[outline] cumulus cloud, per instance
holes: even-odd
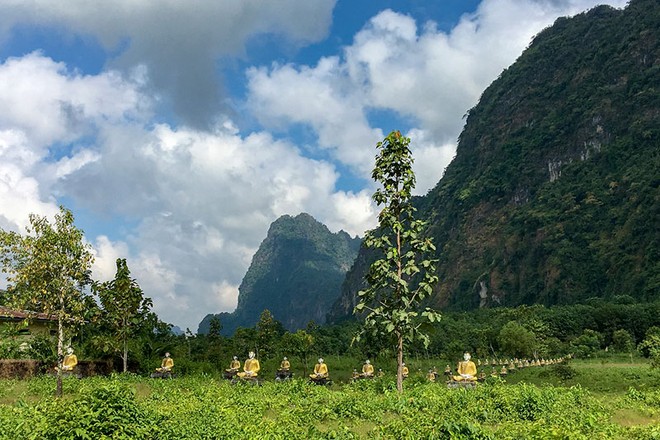
[[[206,126],[214,120],[218,110],[225,109],[221,83],[217,76],[217,64],[227,57],[244,55],[249,40],[260,34],[271,34],[281,39],[284,44],[298,46],[317,41],[327,34],[336,0],[280,0],[276,1],[248,0],[189,1],[117,0],[110,2],[89,2],[85,0],[68,0],[65,8],[61,3],[48,0],[23,1],[11,0],[0,3],[0,36],[7,36],[15,25],[37,25],[53,27],[66,34],[94,37],[107,49],[118,54],[111,66],[130,70],[137,66],[146,67],[155,90],[173,105],[176,112],[186,123],[198,126]]]
[[[248,71],[249,107],[265,126],[278,127],[290,124],[307,124],[317,133],[320,147],[330,150],[336,159],[362,174],[372,166],[373,145],[384,136],[380,130],[371,126],[366,115],[373,109],[391,111],[414,122],[412,131],[424,144],[418,147],[418,192],[423,193],[435,185],[453,156],[457,137],[464,123],[462,116],[476,104],[481,93],[501,72],[517,58],[538,32],[560,16],[572,15],[603,2],[597,0],[484,0],[473,14],[465,14],[450,32],[440,31],[433,22],[417,24],[412,17],[387,9],[373,17],[355,37],[351,45],[346,47],[341,55],[322,58],[315,66],[275,65],[268,67],[254,68]],[[625,6],[625,0],[614,0],[607,3],[617,6]]]
[[[94,152],[72,146],[75,140],[95,133],[99,123],[105,124],[136,117],[144,111],[134,87],[127,85],[113,72],[105,73],[95,76],[87,76],[67,71],[65,66],[37,53],[32,53],[20,58],[11,58],[0,64],[0,108],[5,109],[0,114],[0,199],[2,210],[0,224],[6,228],[23,230],[27,223],[28,214],[53,215],[57,210],[56,198],[50,187],[53,182],[60,180],[99,158]]]

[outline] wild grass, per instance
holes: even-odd
[[[423,368],[414,369],[401,396],[394,390],[394,362],[373,359],[375,366],[384,365],[385,378],[351,384],[339,379],[343,377],[337,367],[335,385],[330,388],[311,385],[301,377],[289,383],[276,383],[264,372],[264,386],[232,385],[215,375],[180,376],[172,380],[151,379],[131,374],[64,380],[64,398],[54,398],[55,379],[51,377],[0,381],[0,438],[150,438],[166,439],[205,438],[389,438],[505,438],[596,438],[645,439],[660,435],[660,391],[658,373],[641,360],[631,363],[618,359],[574,361],[569,366],[575,374],[557,373],[550,367],[529,368],[509,375],[505,380],[491,379],[474,390],[449,389],[442,383],[425,382]],[[360,359],[326,357],[333,375],[333,366],[357,368],[364,362]],[[440,360],[429,360],[424,366],[442,365]],[[267,362],[264,366],[266,373],[270,367]]]

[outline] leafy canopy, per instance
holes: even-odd
[[[355,308],[354,313],[367,313],[363,330],[374,335],[381,333],[392,335],[396,342],[398,367],[397,388],[402,391],[403,344],[418,339],[428,346],[429,338],[420,328],[424,321],[436,322],[440,314],[427,308],[421,315],[417,311],[421,301],[431,294],[438,278],[435,274],[435,260],[425,257],[436,250],[431,239],[422,236],[423,222],[414,218],[415,209],[411,202],[415,181],[412,153],[409,148],[410,138],[402,137],[399,131],[393,131],[381,142],[376,145],[379,151],[371,177],[382,185],[372,196],[376,204],[383,207],[378,217],[379,225],[376,229],[368,232],[364,242],[367,247],[377,250],[382,257],[372,264],[366,276],[369,287],[359,292],[359,302]]]
[[[93,259],[90,245],[85,242],[83,232],[75,227],[73,214],[61,205],[59,213],[55,215],[53,224],[46,218],[31,213],[29,217],[30,225],[27,229],[27,235],[23,236],[15,232],[0,230],[0,262],[3,270],[7,275],[8,286],[7,290],[12,306],[51,315],[57,320],[58,332],[57,345],[58,363],[61,370],[63,355],[63,346],[66,328],[70,337],[76,326],[83,323],[85,310],[89,297],[84,288],[91,280],[90,276]],[[58,369],[57,395],[61,395],[61,375]]]

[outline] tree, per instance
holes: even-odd
[[[537,349],[538,342],[534,333],[515,321],[510,321],[502,327],[499,333],[498,338],[500,349],[505,353],[512,356],[521,358],[532,357]]]
[[[308,370],[308,362],[310,353],[314,343],[314,337],[305,330],[299,330],[294,333],[286,332],[281,339],[281,344],[282,350],[290,356],[292,354],[299,358],[303,366],[304,375],[306,375]]]
[[[256,325],[257,335],[257,341],[260,357],[266,359],[272,356],[274,350],[273,348],[277,338],[283,333],[283,326],[279,321],[275,320],[271,312],[266,308],[261,314],[259,320]]]
[[[603,336],[598,332],[590,329],[585,329],[580,336],[571,341],[570,345],[576,356],[584,358],[589,357],[601,348]]]
[[[409,147],[410,139],[401,136],[400,131],[393,131],[381,142],[376,145],[379,150],[371,177],[382,185],[372,196],[377,206],[384,205],[378,217],[379,226],[365,235],[365,246],[376,250],[383,256],[372,264],[366,276],[368,288],[359,292],[359,301],[353,313],[367,313],[362,333],[369,332],[373,335],[382,332],[393,336],[397,362],[397,391],[403,392],[403,370],[404,344],[419,339],[428,347],[429,338],[420,327],[425,322],[435,322],[441,317],[438,313],[427,308],[421,315],[417,312],[420,302],[432,293],[433,285],[439,280],[435,273],[435,260],[425,257],[436,249],[431,239],[422,237],[423,221],[413,219],[415,210],[411,203],[412,191],[415,185],[415,176],[412,169],[413,159]]]
[[[114,280],[94,285],[94,289],[98,296],[103,308],[103,320],[107,328],[111,330],[110,344],[113,350],[121,353],[123,365],[123,373],[128,371],[128,343],[140,330],[145,322],[145,318],[153,305],[152,300],[144,295],[136,280],[130,277],[130,272],[125,259],[118,258],[116,262],[117,271]]]
[[[222,325],[220,320],[217,316],[213,316],[210,321],[209,323],[209,327],[208,336],[210,340],[218,339],[221,337]]]
[[[223,355],[222,348],[223,338],[221,332],[223,327],[219,317],[215,314],[210,320],[208,333],[205,337],[207,344],[204,350],[206,354],[206,359],[210,362],[215,365],[221,364]]]
[[[631,334],[627,330],[623,329],[619,329],[614,332],[612,336],[612,344],[614,349],[618,352],[624,353],[625,352],[631,352],[635,346],[633,338]]]
[[[18,233],[0,230],[0,244],[2,269],[7,275],[8,286],[7,290],[12,306],[53,315],[57,321],[57,354],[58,358],[57,395],[62,396],[62,382],[61,371],[64,354],[65,332],[70,338],[78,325],[83,323],[84,309],[86,301],[85,285],[90,283],[89,273],[94,259],[90,250],[91,246],[84,241],[83,232],[75,227],[73,213],[60,205],[59,213],[55,215],[55,222],[51,225],[47,218],[33,214],[29,216],[30,226],[26,228],[27,235],[23,236]]]
[[[639,344],[639,349],[645,357],[649,357],[651,360],[651,368],[660,368],[660,327],[654,326],[647,330],[645,339]]]

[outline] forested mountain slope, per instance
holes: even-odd
[[[457,154],[437,186],[417,201],[420,217],[428,221],[427,234],[433,236],[436,244],[440,281],[430,302],[434,307],[456,309],[539,303],[547,305],[577,303],[591,297],[632,296],[639,302],[660,298],[660,13],[658,0],[632,0],[623,11],[603,5],[572,18],[561,18],[538,35],[528,49],[486,89],[477,105],[470,110],[458,143]],[[347,276],[340,298],[328,319],[335,321],[350,315],[370,259],[364,248]]]
[[[293,330],[305,327],[310,320],[323,325],[328,309],[337,299],[344,276],[352,264],[358,252],[361,240],[357,237],[352,238],[345,232],[332,233],[322,224],[309,215],[304,213],[294,217],[284,215],[271,224],[267,237],[261,244],[239,288],[238,306],[234,312],[206,316],[199,326],[199,333],[207,333],[212,316],[219,316],[223,334],[232,334],[237,327],[251,327],[256,324],[263,310],[268,309],[276,320],[280,321],[286,329]]]

